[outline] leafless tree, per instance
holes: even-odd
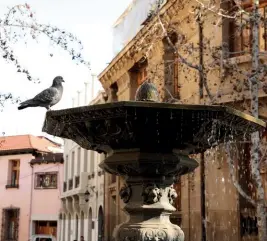
[[[189,4],[193,1],[178,1],[181,9],[192,7],[189,11],[188,16],[188,23],[193,21],[198,27],[200,33],[207,22],[213,22],[214,30],[221,31],[225,22],[231,22],[235,27],[234,36],[243,36],[243,30],[250,30],[250,38],[251,44],[238,50],[230,49],[229,44],[223,39],[217,46],[211,45],[211,40],[212,36],[206,36],[203,33],[197,45],[187,40],[180,26],[180,22],[176,20],[165,18],[161,12],[161,7],[162,1],[158,1],[149,16],[147,22],[153,25],[147,34],[136,43],[136,51],[142,50],[148,58],[159,41],[165,40],[171,48],[176,57],[169,65],[171,65],[178,61],[187,72],[189,68],[197,73],[197,80],[200,84],[199,93],[200,97],[208,97],[205,103],[209,104],[224,103],[221,99],[224,94],[222,86],[227,79],[231,78],[233,88],[236,98],[231,102],[239,101],[250,102],[250,107],[247,111],[257,118],[259,117],[259,91],[260,87],[265,93],[267,90],[265,82],[265,78],[267,67],[264,63],[260,61],[260,57],[266,55],[266,48],[262,51],[259,44],[261,36],[260,29],[267,24],[267,21],[259,10],[260,5],[259,0],[251,0],[248,7],[243,4],[244,1],[236,0],[195,0],[193,4]],[[263,241],[267,240],[267,229],[264,194],[263,181],[260,173],[262,161],[261,161],[266,151],[262,150],[261,140],[259,131],[251,134],[250,149],[250,167],[252,179],[257,191],[255,200],[247,193],[243,189],[235,175],[234,167],[236,168],[231,153],[236,146],[229,142],[224,145],[228,156],[228,162],[233,182],[239,194],[249,202],[255,206],[259,233],[259,240]],[[249,66],[241,67],[238,58],[228,58],[245,54],[250,58]],[[219,83],[214,83],[209,74],[216,68],[220,70]],[[172,33],[176,34],[176,42],[172,38]],[[250,94],[250,98],[243,93],[246,91]],[[233,36],[229,35],[227,41],[231,39]]]
[[[83,58],[82,54],[83,46],[80,40],[76,36],[69,32],[52,25],[39,23],[36,18],[34,13],[29,5],[27,3],[13,6],[7,12],[0,20],[0,49],[2,56],[6,62],[13,64],[16,68],[17,72],[24,74],[29,81],[39,82],[39,79],[32,76],[30,72],[19,60],[15,52],[12,48],[13,44],[24,41],[26,44],[31,39],[38,41],[40,35],[44,36],[50,40],[50,44],[61,48],[70,55],[72,60],[78,64],[82,64],[89,68],[89,63]],[[11,93],[0,93],[0,106],[3,105],[6,100],[10,100],[14,102],[18,102],[20,98],[14,98]],[[53,52],[48,54],[53,58]]]

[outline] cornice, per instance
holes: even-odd
[[[151,30],[155,24],[158,19],[154,18],[145,25],[140,30],[132,40],[115,56],[111,62],[98,76],[98,78],[105,89],[108,89],[111,84],[121,76],[124,73],[120,71],[125,67],[126,67],[129,62],[136,58],[137,55],[140,55],[140,52],[143,52],[145,48],[146,39],[149,39],[149,30]],[[164,22],[165,21],[169,21],[173,15],[174,15],[178,8],[178,4],[174,4],[178,0],[169,0],[162,8],[160,11],[160,14]],[[136,49],[137,44],[139,48],[138,52]],[[140,42],[141,39],[145,41]]]

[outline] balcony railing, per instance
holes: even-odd
[[[75,188],[78,188],[80,184],[80,176],[75,176]]]
[[[73,188],[73,179],[69,179],[69,188],[67,189],[72,190]]]
[[[66,192],[67,190],[67,184],[66,180],[63,184],[63,192]]]

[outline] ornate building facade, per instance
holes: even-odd
[[[241,70],[249,70],[251,63],[251,57],[246,54],[249,49],[250,31],[242,28],[241,34],[236,36],[233,27],[237,24],[230,19],[218,17],[218,15],[208,9],[201,9],[201,4],[195,1],[185,0],[181,1],[173,0],[167,0],[161,7],[159,12],[156,16],[152,14],[145,19],[136,35],[129,41],[125,45],[98,77],[107,93],[112,93],[113,99],[121,101],[134,100],[136,90],[146,79],[150,79],[158,88],[162,101],[183,104],[221,104],[228,105],[249,113],[249,104],[250,94],[246,78],[241,76]],[[224,148],[219,148],[195,156],[199,163],[199,167],[192,173],[187,175],[176,181],[176,189],[178,196],[175,205],[177,210],[173,215],[171,221],[179,224],[185,233],[185,240],[204,240],[214,241],[235,240],[240,241],[257,239],[257,232],[255,210],[238,192],[229,176],[229,168]],[[105,173],[105,241],[111,240],[112,232],[115,226],[127,219],[123,210],[123,203],[120,199],[119,193],[124,181],[120,178]],[[242,142],[236,152],[240,154],[235,157],[237,181],[251,196],[255,195],[255,189],[251,188],[251,173],[249,167],[249,146]],[[261,85],[259,89],[260,103],[259,111],[261,118],[266,119],[266,91]],[[230,10],[234,3],[230,1],[221,7],[219,1],[215,1],[213,6]],[[266,169],[263,164],[261,171],[263,183],[266,191]],[[260,36],[260,47],[265,50],[265,35]],[[198,66],[205,67],[205,73],[200,71]],[[266,63],[266,57],[260,56],[261,61]],[[248,12],[251,6],[248,2]],[[264,27],[259,32],[265,32]],[[264,77],[262,82],[266,83]]]
[[[60,241],[67,241],[80,240],[82,235],[86,241],[96,241],[94,240],[102,241],[104,228],[104,173],[98,166],[101,161],[103,156],[93,151],[89,151],[82,148],[77,144],[70,140],[65,140],[64,149],[64,156],[65,160],[64,169],[64,174],[63,191],[61,197],[62,204],[61,217],[61,232]],[[98,104],[103,102],[103,94],[101,91],[95,99],[90,102],[90,104]]]

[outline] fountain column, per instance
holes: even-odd
[[[114,231],[113,236],[116,241],[184,241],[184,234],[180,227],[170,222],[169,215],[176,210],[172,205],[177,195],[173,185],[174,177],[190,171],[197,167],[197,162],[189,157],[176,154],[175,152],[171,153],[145,153],[138,150],[123,150],[116,151],[109,155],[100,165],[104,170],[114,174],[122,176],[125,180],[126,184],[120,191],[120,196],[125,204],[124,210],[129,216],[128,221],[117,226]]]

